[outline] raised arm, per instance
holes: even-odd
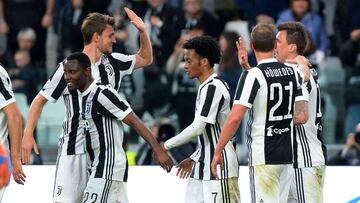
[[[34,149],[35,154],[40,154],[36,143],[34,137],[33,133],[37,123],[42,111],[43,107],[47,102],[48,101],[45,97],[40,94],[38,94],[34,99],[31,104],[28,112],[27,119],[21,146],[22,146],[22,154],[21,154],[24,164],[30,164],[30,160],[31,150]]]
[[[172,169],[173,164],[170,158],[166,152],[156,140],[149,129],[147,128],[143,122],[135,113],[131,112],[122,120],[122,121],[130,126],[142,137],[146,140],[146,141],[151,147],[154,153],[154,158],[158,161],[162,168],[168,171],[168,172]]]
[[[238,53],[238,59],[239,63],[243,69],[243,70],[247,70],[251,68],[250,64],[248,62],[248,54],[244,43],[241,37],[240,36],[237,42],[236,40],[236,45]]]
[[[149,65],[152,63],[153,59],[152,46],[149,37],[147,33],[145,24],[142,19],[135,14],[132,10],[126,7],[124,9],[129,18],[130,22],[138,29],[140,38],[140,48],[138,52],[135,56],[136,58],[136,62],[134,68],[144,67]]]
[[[21,150],[20,148],[21,144],[22,132],[22,121],[21,114],[15,102],[12,103],[4,107],[3,110],[6,116],[8,125],[8,130],[11,142],[10,149],[10,156],[13,168],[13,176],[15,181],[19,184],[24,184],[25,180],[25,175],[22,170],[21,157],[20,152],[21,154]]]

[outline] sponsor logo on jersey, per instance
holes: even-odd
[[[280,135],[284,133],[288,132],[291,130],[288,128],[273,128],[273,126],[269,126],[267,129],[267,136],[273,136],[273,134],[277,134]]]

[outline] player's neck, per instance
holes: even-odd
[[[211,68],[204,70],[204,71],[198,78],[198,79],[200,83],[201,84],[207,80],[214,72],[212,68]]]
[[[263,60],[266,59],[274,58],[274,57],[272,52],[255,52],[255,54],[257,62],[258,63]]]
[[[287,59],[291,60],[297,57],[299,55],[296,53],[292,53],[288,55]]]
[[[92,64],[96,63],[100,58],[102,54],[99,50],[94,43],[90,43],[90,44],[84,46],[83,53],[85,53],[89,58]]]
[[[80,88],[79,89],[80,92],[82,93],[87,90],[92,83],[94,81],[92,77],[91,77],[87,79],[84,85]]]

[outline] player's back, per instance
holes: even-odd
[[[252,109],[250,111],[247,132],[249,152],[249,161],[250,165],[268,164],[289,164],[293,162],[292,152],[293,116],[293,109],[296,95],[299,94],[303,78],[300,72],[296,71],[293,67],[290,67],[276,61],[276,59],[267,59],[261,61],[256,68],[251,69],[243,74],[239,82],[239,87],[244,88],[237,90],[234,103],[242,104]]]

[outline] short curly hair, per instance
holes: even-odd
[[[197,54],[203,58],[206,58],[208,61],[210,66],[214,68],[214,64],[218,64],[220,60],[221,56],[220,46],[219,45],[217,41],[213,38],[209,36],[198,36],[200,37],[195,37],[191,39],[186,41],[183,46],[184,49],[194,49],[196,53]]]

